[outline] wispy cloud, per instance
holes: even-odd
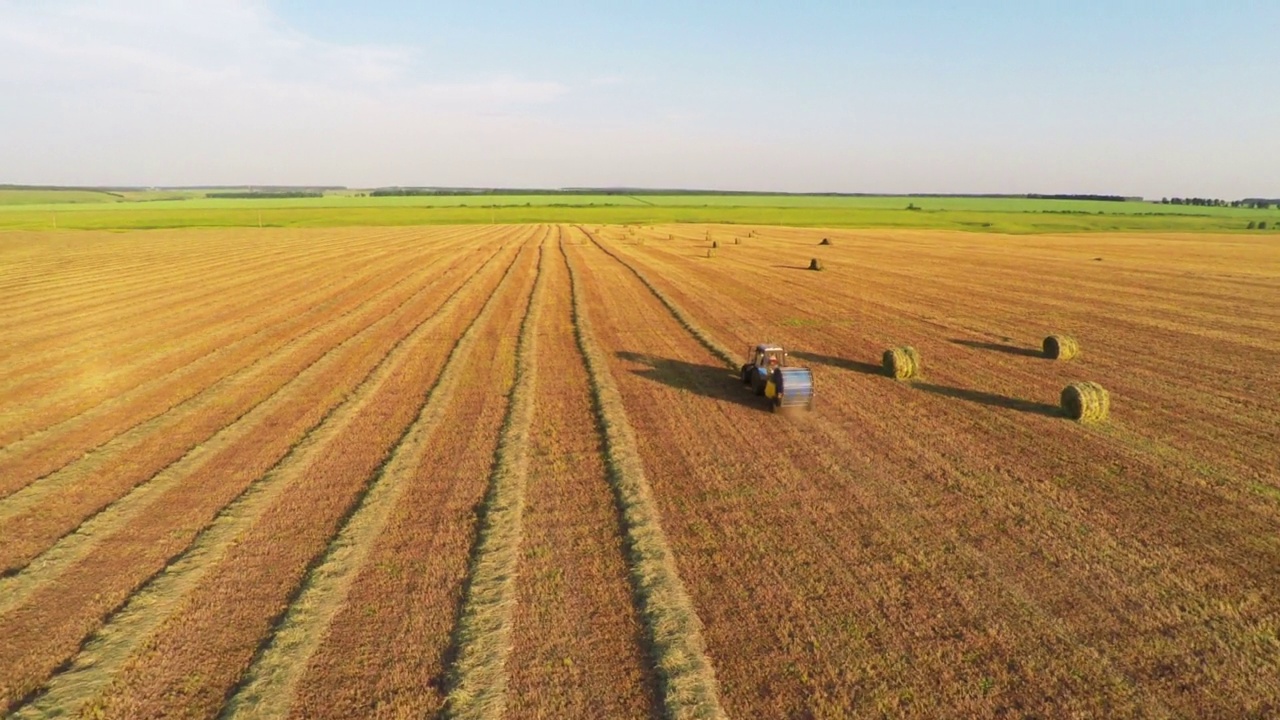
[[[400,169],[438,165],[445,155],[455,160],[462,146],[476,151],[492,143],[483,129],[504,117],[507,124],[571,95],[566,83],[511,74],[476,77],[438,77],[421,66],[415,49],[390,45],[346,44],[317,39],[288,26],[263,2],[248,0],[138,2],[127,0],[0,1],[0,96],[0,132],[9,140],[0,151],[0,165],[8,182],[359,182],[360,176],[376,179]]]
[[[427,103],[413,109],[423,111],[436,104],[448,110],[551,102],[569,91],[563,83],[510,76],[463,79],[431,77],[415,66],[415,50],[406,47],[333,43],[310,37],[285,25],[264,3],[250,0],[140,2],[125,0],[98,2],[56,0],[46,3],[0,2],[0,83],[31,88],[75,89],[87,94],[161,90],[182,95],[193,89],[206,94],[215,90],[234,97],[244,90],[352,96],[352,100]]]

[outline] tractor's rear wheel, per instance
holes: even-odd
[[[760,373],[753,371],[751,377],[751,385],[755,395],[762,396],[765,394],[765,382]]]
[[[749,365],[743,365],[741,369],[741,378],[744,385],[751,385],[751,376],[750,378],[751,366]]]

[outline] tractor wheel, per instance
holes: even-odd
[[[741,369],[741,378],[744,385],[751,385],[751,379],[750,375],[751,371],[751,365],[743,365]]]
[[[753,371],[751,377],[751,383],[754,394],[758,396],[763,396],[765,392],[765,381],[758,372]]]

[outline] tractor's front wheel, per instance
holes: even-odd
[[[751,385],[755,395],[762,396],[765,394],[765,381],[759,372],[753,371],[751,375]]]

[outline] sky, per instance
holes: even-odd
[[[1113,0],[742,2],[405,2],[296,0],[0,0],[0,183],[139,186],[279,184],[351,186],[632,187],[811,192],[938,193],[1082,193],[1225,198],[1280,197],[1280,2]]]

